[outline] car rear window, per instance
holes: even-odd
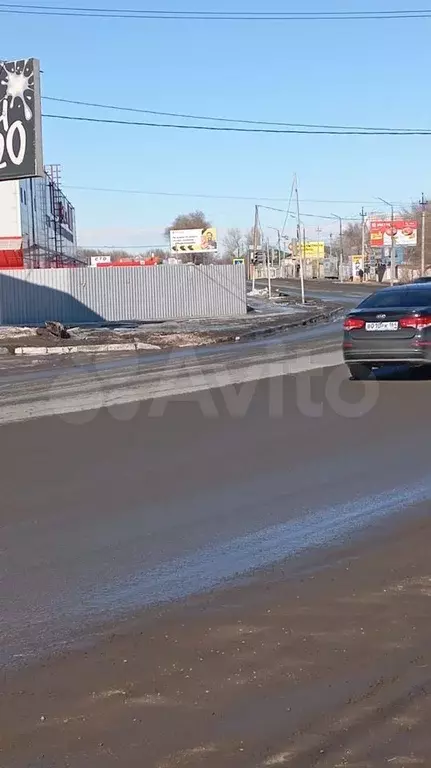
[[[431,306],[431,287],[424,287],[422,288],[407,289],[402,290],[396,289],[392,291],[388,290],[379,291],[367,298],[360,304],[360,308],[378,308],[401,307],[409,308]]]

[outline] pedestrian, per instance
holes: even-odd
[[[361,267],[358,272],[358,276],[359,276],[360,283],[363,283],[364,275],[364,271]]]

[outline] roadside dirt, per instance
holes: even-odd
[[[374,768],[431,765],[431,742],[428,723],[431,712],[431,582],[429,505],[424,505],[409,519],[388,528],[381,528],[348,549],[316,553],[305,560],[278,567],[248,583],[144,614],[100,634],[94,648],[71,651],[19,672],[3,670],[0,700],[0,764],[8,768],[84,768],[135,767],[156,768],[288,767],[299,768]]]
[[[109,327],[67,329],[71,336],[66,339],[57,337],[43,328],[35,329],[14,329],[9,336],[6,328],[0,328],[0,347],[13,354],[17,347],[54,347],[58,346],[79,347],[83,345],[99,345],[117,343],[141,342],[154,345],[163,349],[173,349],[185,347],[194,347],[233,342],[277,333],[301,326],[327,321],[340,310],[339,306],[320,303],[303,310],[284,315],[280,313],[275,315],[251,314],[246,317],[221,320],[206,320],[177,323],[165,323],[113,328]]]

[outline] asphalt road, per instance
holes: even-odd
[[[72,360],[60,358],[54,363],[28,362],[8,356],[0,359],[0,424],[49,415],[69,413],[72,422],[94,417],[92,411],[105,407],[118,408],[119,418],[132,418],[141,401],[164,395],[169,396],[179,392],[189,392],[207,387],[238,383],[341,362],[340,339],[341,325],[340,321],[289,332],[261,340],[242,343],[178,350],[171,352],[144,353],[108,359],[89,355],[74,355]]]
[[[314,327],[294,330],[283,334],[252,342],[178,350],[171,352],[148,353],[106,358],[88,355],[74,356],[72,361],[66,358],[45,362],[0,357],[0,425],[50,415],[71,414],[70,420],[80,423],[102,407],[119,408],[120,418],[132,418],[139,402],[164,395],[226,385],[297,372],[315,367],[340,364],[342,359],[340,350],[341,320]],[[358,304],[363,293],[355,287],[326,284],[317,287],[313,282],[307,288],[308,294],[335,304],[350,306]],[[297,281],[274,281],[274,286],[296,294],[299,290]]]
[[[0,372],[0,401],[2,494],[0,583],[5,603],[0,618],[0,658],[10,661],[73,635],[78,626],[161,599],[171,599],[218,582],[222,578],[262,565],[254,553],[268,528],[294,520],[301,530],[302,515],[333,508],[330,519],[343,511],[343,505],[354,500],[352,515],[367,518],[378,494],[398,493],[406,478],[420,478],[426,470],[426,450],[415,449],[415,458],[401,458],[395,435],[399,435],[401,419],[417,446],[426,433],[426,420],[415,396],[427,393],[427,382],[414,381],[348,383],[339,348],[341,321],[256,342],[115,359],[104,361],[83,359],[75,363],[7,365]],[[282,557],[289,550],[270,541],[265,550]],[[238,537],[254,536],[241,555],[235,549]],[[408,419],[409,394],[414,390],[414,420]],[[205,547],[213,553],[206,562]]]
[[[180,397],[145,401],[134,412],[101,410],[82,422],[53,417],[1,426],[2,445],[1,575],[2,610],[0,618],[1,659],[6,662],[43,652],[69,637],[86,633],[91,624],[160,600],[171,600],[215,585],[224,579],[321,544],[331,544],[337,535],[347,536],[375,519],[410,508],[431,498],[428,451],[430,421],[428,381],[348,382],[345,367],[307,370],[296,376],[278,377],[215,390],[204,390]]]
[[[367,296],[375,291],[388,286],[373,284],[340,283],[332,281],[316,280],[305,281],[305,296],[311,298],[315,298],[341,304],[347,306],[355,306]],[[299,280],[275,279],[272,283],[273,288],[288,294],[298,295],[301,291]],[[260,280],[256,282],[259,288],[267,286],[267,280]]]
[[[99,362],[84,360],[77,365],[6,367],[0,371],[1,504],[0,519],[0,660],[3,670],[0,704],[0,762],[12,768],[49,768],[63,763],[71,768],[148,765],[157,768],[231,765],[261,768],[291,764],[294,768],[360,766],[428,764],[426,705],[429,701],[429,525],[427,518],[431,498],[429,382],[422,374],[399,371],[365,382],[350,382],[340,359],[340,322],[257,343]]]

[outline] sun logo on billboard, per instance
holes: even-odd
[[[11,109],[14,107],[16,102],[21,102],[23,109],[25,120],[28,121],[32,119],[33,113],[29,103],[32,103],[34,93],[34,77],[33,68],[29,60],[23,60],[19,62],[12,62],[10,71],[4,64],[0,64],[0,84],[5,90],[2,100]]]

